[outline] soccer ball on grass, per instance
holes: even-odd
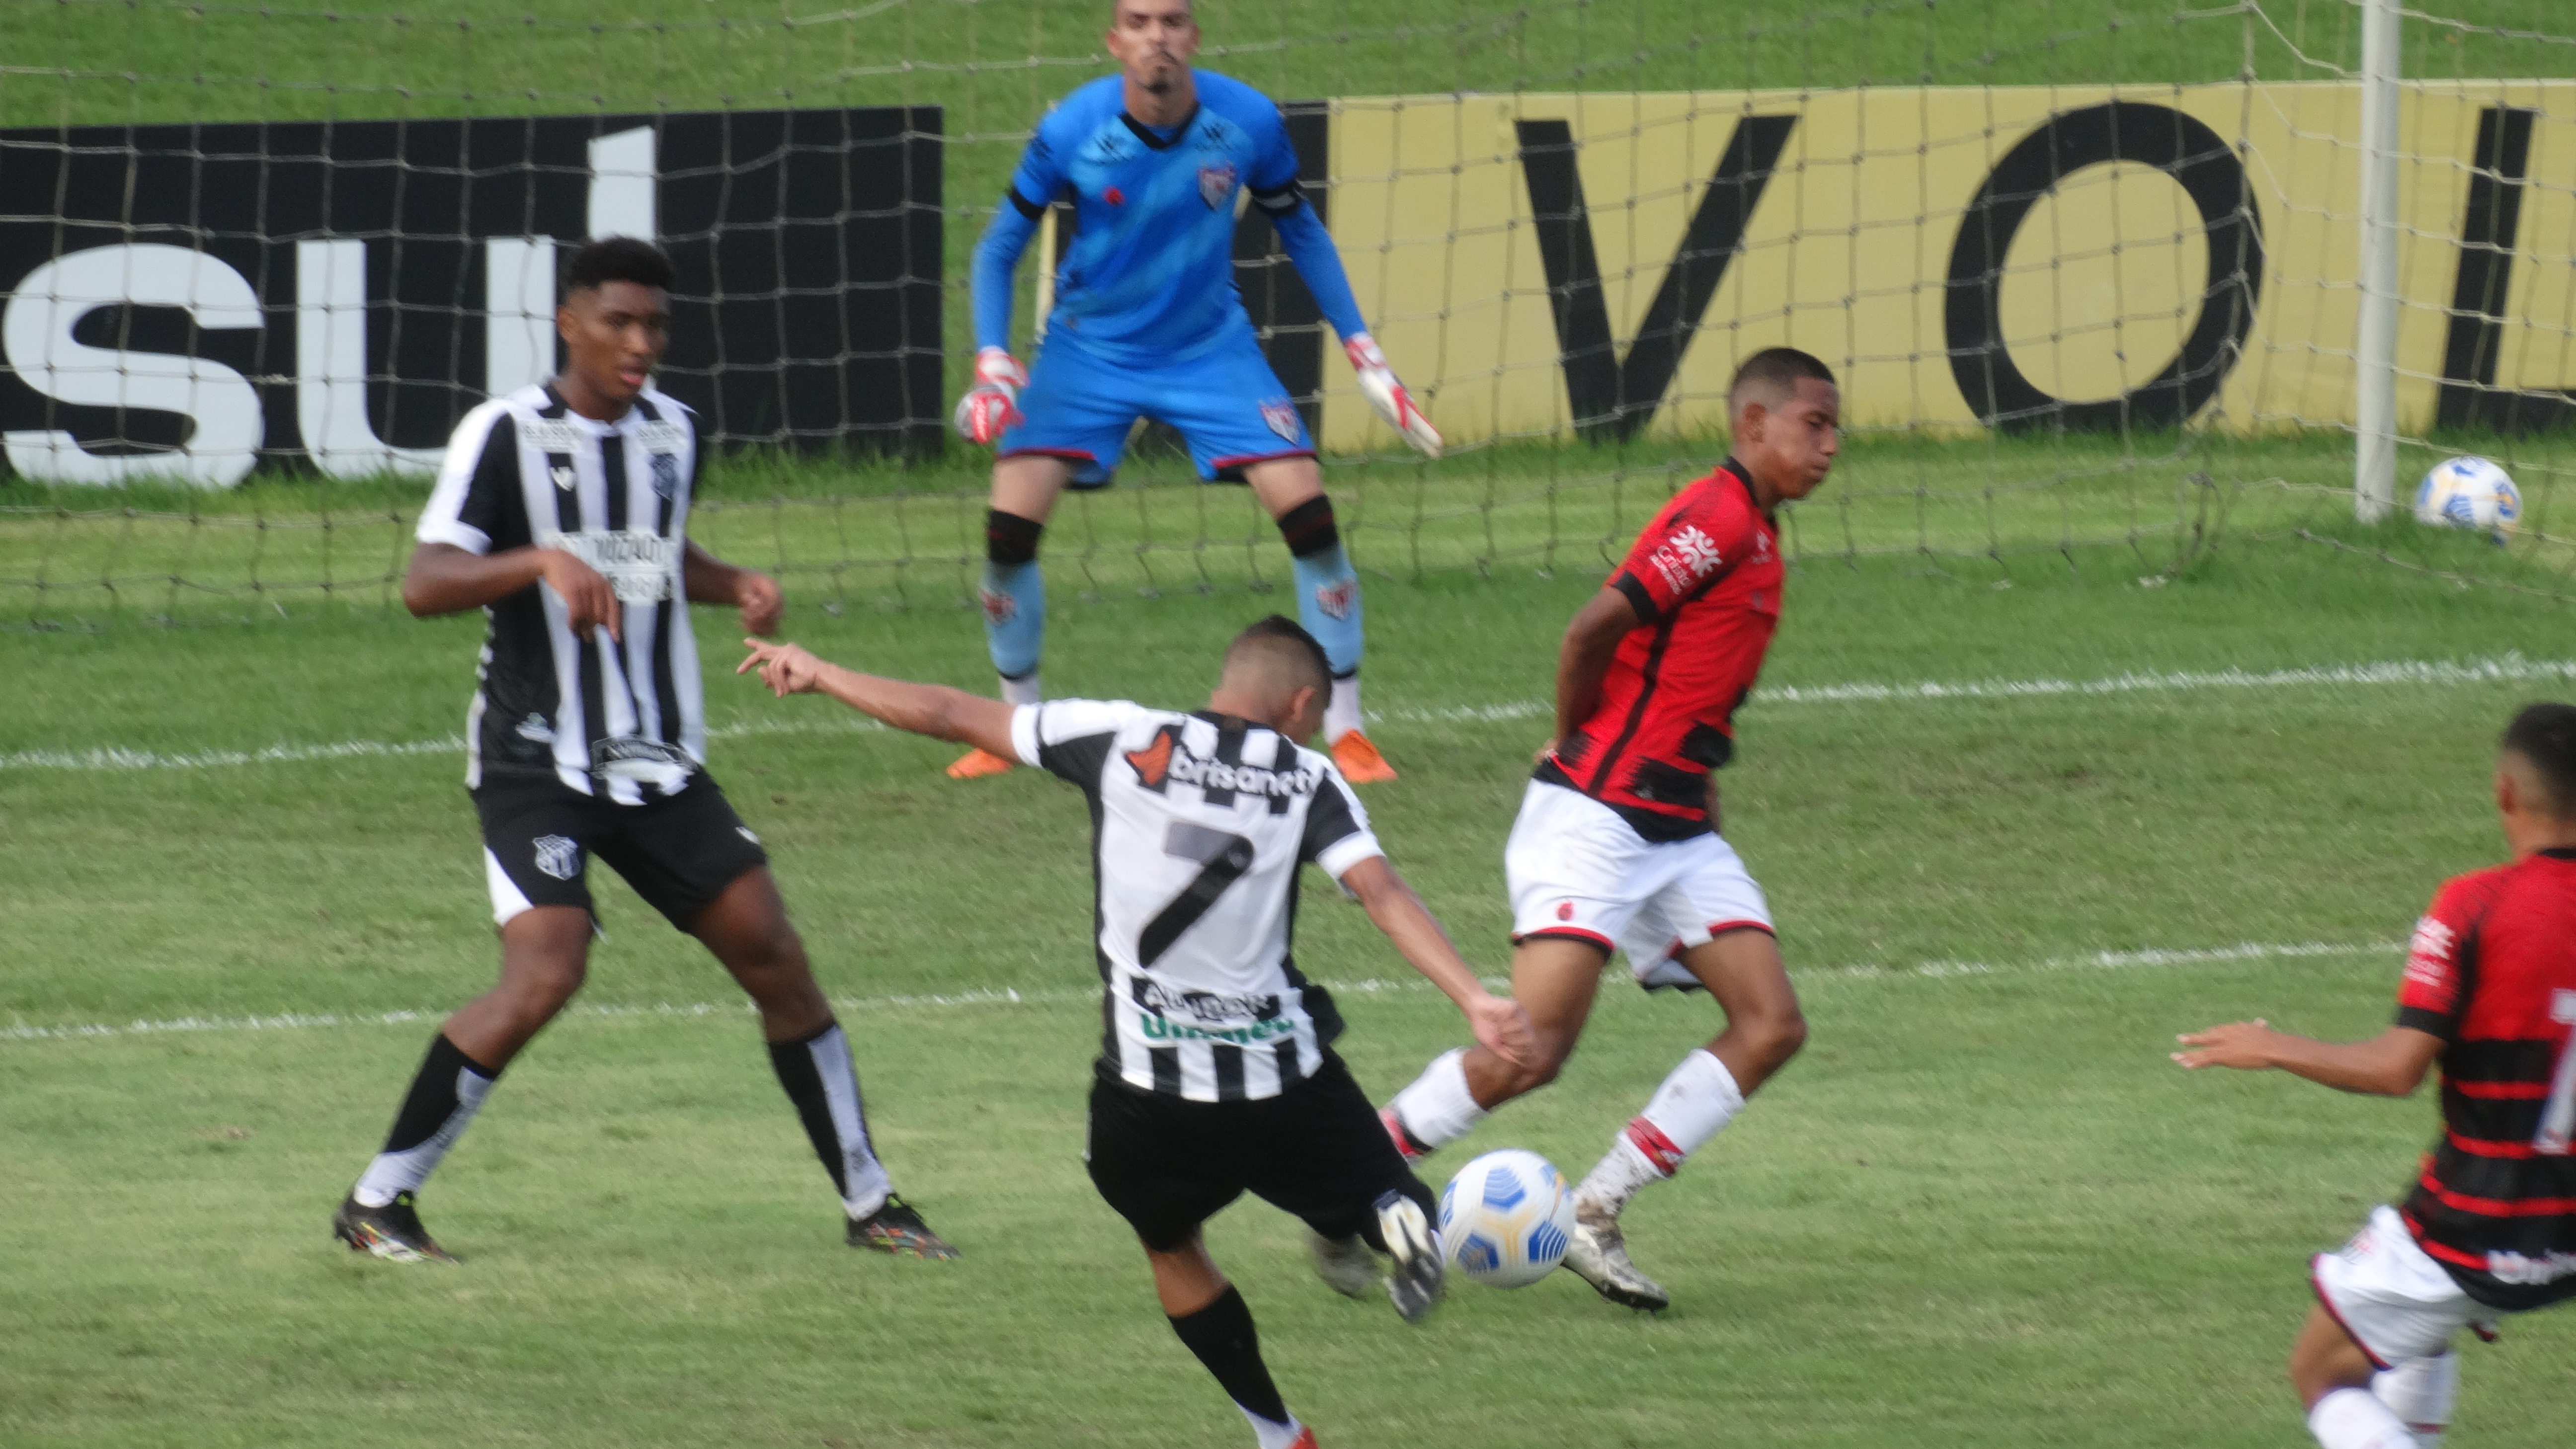
[[[2465,456],[2448,459],[2426,474],[2416,490],[2413,507],[2416,520],[2425,525],[2483,531],[2499,541],[2516,530],[2523,510],[2520,492],[2508,474],[2496,464],[2483,458]]]
[[[1464,1165],[1445,1188],[1439,1202],[1439,1226],[1443,1250],[1451,1266],[1473,1280],[1495,1287],[1523,1287],[1547,1275],[1562,1259],[1575,1220],[1573,1192],[1550,1162],[1527,1150],[1509,1149],[1483,1154]]]

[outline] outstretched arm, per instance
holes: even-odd
[[[2214,1065],[2247,1070],[2279,1069],[2342,1091],[2368,1095],[2405,1096],[2416,1090],[2443,1046],[2442,1038],[2410,1027],[2392,1026],[2376,1038],[2356,1043],[2330,1043],[2276,1031],[2259,1019],[2217,1026],[2176,1038],[2188,1050],[2171,1053],[2172,1059],[2188,1070]]]
[[[761,681],[780,699],[792,693],[822,693],[899,730],[979,747],[1007,759],[1016,757],[1012,736],[1013,706],[953,688],[884,678],[854,671],[823,661],[795,644],[772,644],[747,638],[748,657],[736,668],[737,676],[757,669]]]
[[[1345,270],[1327,229],[1293,183],[1284,193],[1254,193],[1254,202],[1268,215],[1285,252],[1318,305],[1321,314],[1344,342],[1368,333]]]
[[[1371,920],[1407,961],[1462,1009],[1480,1046],[1516,1065],[1529,1057],[1532,1045],[1531,1027],[1519,1003],[1491,995],[1459,956],[1441,927],[1383,856],[1373,856],[1351,866],[1339,879],[1365,907]]]

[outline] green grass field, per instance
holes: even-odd
[[[1026,772],[967,788],[940,779],[943,750],[726,679],[731,620],[703,610],[720,777],[763,837],[856,1046],[897,1180],[970,1255],[954,1266],[868,1260],[839,1246],[833,1205],[722,975],[615,883],[585,1002],[522,1058],[426,1196],[431,1224],[469,1260],[453,1271],[356,1261],[326,1239],[326,1215],[377,1140],[437,1015],[488,982],[494,954],[455,753],[476,628],[322,610],[267,624],[0,633],[0,941],[0,1443],[35,1445],[1234,1445],[1242,1425],[1158,1320],[1136,1251],[1080,1174],[1081,1102],[1093,1040],[1083,812],[1073,792]],[[1563,1276],[1515,1294],[1466,1287],[1421,1331],[1311,1281],[1291,1221],[1255,1203],[1218,1218],[1211,1243],[1252,1301],[1288,1401],[1335,1445],[2285,1445],[2304,1440],[2277,1366],[2306,1303],[2302,1263],[2399,1187],[2434,1125],[2430,1101],[2363,1102],[2280,1077],[2184,1077],[2162,1057],[2173,1031],[2258,1012],[2291,1029],[2364,1035],[2386,1019],[2400,940],[2434,884],[2497,853],[2483,787],[2492,735],[2519,701],[2576,693],[2564,605],[2430,578],[2323,547],[2222,548],[2157,588],[2117,549],[1997,578],[1908,558],[1805,559],[1727,791],[1729,831],[1771,893],[1815,1033],[1810,1050],[1680,1179],[1640,1200],[1634,1242],[1679,1304],[1653,1320],[1610,1308]],[[1504,963],[1499,847],[1536,737],[1552,636],[1598,575],[1372,578],[1370,704],[1404,779],[1367,796],[1397,862],[1488,970]],[[1595,1028],[1560,1085],[1499,1115],[1464,1146],[1529,1145],[1579,1172],[1679,1054],[1715,1027],[1706,1003],[1650,999],[1612,980]],[[1192,702],[1224,637],[1268,599],[1120,592],[1055,611],[1048,669],[1056,690]],[[1346,991],[1353,1068],[1380,1095],[1460,1035],[1449,1013],[1327,889],[1310,887],[1300,960]],[[2559,1446],[2576,1433],[2576,1315],[2557,1314],[2470,1354],[2456,1446]],[[947,609],[826,611],[800,586],[788,632],[847,661],[975,686],[985,674],[974,615]],[[419,751],[224,765],[200,752],[427,742]],[[2123,690],[1927,694],[1919,682],[2106,680]],[[2348,665],[2505,661],[2375,684]]]

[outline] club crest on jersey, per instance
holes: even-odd
[[[576,474],[574,468],[568,465],[555,465],[550,468],[550,479],[559,490],[570,491],[576,486]]]
[[[666,453],[650,454],[654,491],[660,498],[669,499],[675,497],[679,484],[679,471],[676,457]]]
[[[1237,184],[1238,172],[1231,162],[1200,167],[1197,174],[1200,193],[1204,202],[1212,209],[1219,208],[1230,201]]]
[[[548,835],[535,838],[532,842],[535,866],[539,871],[556,880],[571,880],[580,871],[580,847],[577,841],[559,835]]]
[[[1668,590],[1678,593],[1702,581],[1721,564],[1720,553],[1713,540],[1699,527],[1686,525],[1668,536],[1649,558],[1648,563],[1662,576]]]
[[[1300,429],[1300,418],[1292,402],[1284,398],[1263,400],[1259,405],[1260,414],[1266,426],[1275,434],[1284,440],[1293,443],[1298,440]]]

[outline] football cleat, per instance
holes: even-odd
[[[1358,1234],[1338,1239],[1330,1238],[1309,1227],[1307,1231],[1308,1248],[1316,1274],[1325,1284],[1346,1297],[1361,1298],[1369,1296],[1380,1282],[1381,1272],[1376,1254]]]
[[[1417,1163],[1430,1155],[1432,1149],[1416,1141],[1406,1129],[1395,1106],[1391,1104],[1379,1110],[1379,1118],[1397,1151],[1409,1165]]]
[[[1673,954],[1666,954],[1642,969],[1632,965],[1632,972],[1639,985],[1650,993],[1667,991],[1704,992],[1707,987]]]
[[[418,1217],[414,1195],[406,1190],[382,1207],[370,1208],[359,1203],[352,1194],[336,1211],[332,1226],[333,1236],[354,1251],[390,1261],[457,1263],[458,1259],[434,1243]]]
[[[876,1211],[866,1217],[849,1219],[846,1238],[849,1246],[882,1252],[894,1256],[909,1256],[925,1259],[957,1259],[962,1254],[929,1229],[917,1210],[898,1197],[889,1195]]]
[[[1592,1286],[1605,1299],[1637,1310],[1659,1311],[1669,1306],[1669,1295],[1657,1284],[1637,1270],[1626,1253],[1616,1214],[1599,1212],[1578,1202],[1575,1227],[1569,1237],[1562,1265]]]
[[[1386,1280],[1387,1291],[1396,1310],[1407,1322],[1419,1323],[1442,1297],[1443,1261],[1438,1235],[1418,1203],[1392,1189],[1377,1200],[1378,1223],[1392,1259],[1391,1270]]]
[[[1331,753],[1337,769],[1347,781],[1354,784],[1383,782],[1397,779],[1398,775],[1363,733],[1356,729],[1345,733],[1331,744]]]
[[[1361,391],[1381,417],[1416,449],[1434,460],[1442,456],[1442,437],[1391,370],[1374,340],[1364,332],[1345,340],[1345,350]]]
[[[960,399],[952,420],[955,430],[968,441],[980,445],[992,445],[1004,432],[1022,420],[1016,405],[1017,392],[1027,384],[1026,372],[1019,362],[1003,349],[990,347],[979,350],[974,367],[974,383]]]
[[[998,775],[1014,768],[1014,762],[980,748],[974,748],[946,768],[946,774],[950,779],[964,780]]]
[[[1320,1449],[1311,1427],[1301,1426],[1299,1434],[1288,1447],[1288,1449]]]

